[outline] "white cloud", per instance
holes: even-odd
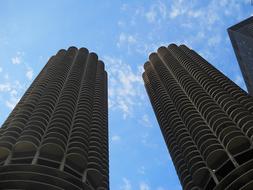
[[[174,18],[178,16],[180,14],[180,10],[177,8],[173,8],[171,13],[170,14],[170,18]]]
[[[4,70],[2,69],[4,68],[0,67],[0,73]]]
[[[137,40],[135,36],[130,34],[120,33],[119,37],[118,38],[117,45],[116,43],[117,47],[121,48],[124,47],[122,48],[127,48],[129,53],[130,51],[132,46],[137,43]]]
[[[130,182],[127,178],[123,178],[123,185],[119,188],[122,190],[132,190],[132,186]]]
[[[11,58],[12,64],[21,64],[22,60],[24,56],[24,52],[17,52],[15,56]],[[32,68],[25,62],[23,62],[24,65],[26,69],[25,77],[26,76],[30,81],[33,77],[34,73]],[[5,78],[8,79],[8,76]]]
[[[12,65],[13,64],[20,64],[23,56],[24,56],[24,52],[17,52],[15,56],[11,58]]]
[[[139,186],[139,190],[150,190],[150,188],[148,184],[144,182],[141,182]]]
[[[145,94],[144,87],[142,77],[142,70],[138,68],[138,71],[134,72],[130,65],[125,63],[120,59],[108,56],[105,56],[103,59],[106,64],[106,69],[108,73],[109,85],[108,89],[109,103],[109,108],[113,110],[119,110],[123,113],[122,115],[124,119],[131,115],[135,106],[141,105],[144,98],[144,92]]]
[[[143,166],[141,166],[138,170],[137,172],[143,175],[146,173],[146,168]]]
[[[8,108],[12,110],[16,105],[18,103],[19,99],[19,98],[12,97],[8,100],[6,100],[5,104]]]
[[[151,123],[148,115],[146,114],[144,114],[141,119],[140,121],[142,125],[149,128],[152,127],[152,123]]]
[[[125,34],[123,33],[122,32],[119,36],[119,40],[118,45],[119,47],[121,43],[125,42],[127,38]]]
[[[126,119],[128,115],[132,114],[131,113],[129,109],[129,105],[127,104],[133,104],[131,100],[125,101],[124,100],[120,98],[118,101],[118,106],[123,112],[123,118]]]
[[[151,149],[155,149],[159,146],[158,145],[155,141],[154,143],[153,140],[149,133],[147,132],[146,132],[142,134],[141,139],[140,139],[142,144],[146,147],[150,148]]]
[[[8,88],[7,89],[9,94],[9,98],[5,101],[5,105],[10,109],[13,109],[16,105],[20,99],[20,97],[19,92],[23,90],[24,88],[25,87],[21,85],[19,81],[15,81],[14,83],[10,85],[11,84],[7,83]]]
[[[9,82],[5,82],[7,83],[0,84],[0,92],[5,93],[7,93],[7,99],[6,97],[4,103],[9,109],[13,109],[19,100],[20,98],[20,91],[21,93],[24,89],[24,86],[19,83],[21,82],[17,81],[15,81],[11,83]]]
[[[128,43],[132,44],[135,43],[136,43],[136,38],[134,36],[130,35],[128,37]]]
[[[221,36],[219,35],[214,35],[216,36],[209,37],[208,40],[208,45],[210,46],[214,46],[214,47],[218,45],[221,41]]]
[[[147,140],[149,136],[149,134],[148,133],[144,133],[143,135],[142,133],[142,137],[141,142],[145,145],[147,145],[149,141]]]
[[[160,1],[158,1],[151,5],[148,11],[143,11],[144,15],[149,23],[159,24],[162,20],[166,19],[168,10],[165,3],[163,3]]]
[[[125,25],[126,24],[122,21],[118,21],[118,26],[120,27],[124,27]]]
[[[26,76],[30,81],[33,77],[33,73],[34,75],[33,70],[33,69],[29,67],[28,68],[26,72]]]
[[[14,97],[17,96],[18,93],[16,89],[13,89],[10,91],[10,95]]]
[[[152,10],[149,10],[151,11],[147,12],[145,16],[146,16],[148,22],[152,23],[153,22],[156,20],[157,13],[156,12],[153,8]]]
[[[128,9],[128,5],[126,4],[122,4],[121,8],[119,8],[123,11],[126,11]]]
[[[165,19],[167,15],[168,9],[166,6],[166,3],[161,3],[163,2],[159,1],[157,7],[160,13],[162,18]]]
[[[115,142],[117,142],[121,140],[121,137],[118,135],[113,135],[112,137],[112,141]]]
[[[172,1],[169,13],[169,17],[172,19],[174,19],[179,16],[184,14],[187,11],[186,2],[185,2],[182,0],[173,0],[173,3]]]
[[[3,83],[5,84],[0,84],[0,92],[4,92],[9,91],[11,90],[11,86],[10,83]]]
[[[172,0],[169,4],[162,0],[156,1],[148,7],[142,6],[136,6],[135,8],[128,5],[130,17],[128,20],[120,20],[130,27],[131,20],[134,19],[136,23],[141,22],[143,17],[148,22],[154,24],[150,29],[148,33],[143,35],[142,33],[135,32],[133,36],[136,40],[137,43],[130,45],[127,42],[127,34],[123,30],[122,33],[126,35],[122,38],[126,47],[132,52],[135,51],[139,53],[147,55],[153,49],[157,49],[161,43],[161,36],[165,33],[171,32],[171,38],[175,39],[173,35],[175,28],[180,33],[180,26],[187,29],[187,34],[183,33],[181,38],[177,36],[177,40],[193,47],[199,47],[203,48],[202,50],[208,46],[214,46],[220,43],[224,40],[223,36],[227,26],[223,22],[229,19],[231,21],[236,19],[239,20],[243,18],[242,3],[237,0],[220,0],[222,1],[213,0],[206,2],[205,6],[196,0],[191,1],[181,0]],[[204,38],[198,35],[196,35],[198,32],[204,34]],[[123,47],[119,39],[117,45]],[[237,13],[235,17],[231,17],[235,12]],[[165,26],[173,26],[171,27],[163,27]],[[161,35],[157,35],[158,32]],[[211,39],[208,39],[211,35]],[[169,44],[169,41],[165,42]]]
[[[188,12],[188,16],[195,18],[201,17],[203,15],[203,11],[199,10],[194,11],[196,10],[189,10]]]
[[[21,62],[21,61],[20,57],[16,56],[12,58],[11,57],[12,64],[20,64]]]

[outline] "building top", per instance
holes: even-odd
[[[250,17],[232,26],[227,29],[229,30],[236,31],[240,30],[245,27],[251,25],[252,25],[253,21],[253,16]]]
[[[253,17],[249,17],[249,18],[229,28],[228,29],[228,33],[231,40],[232,45],[238,61],[243,77],[248,90],[249,94],[253,95],[253,43]]]

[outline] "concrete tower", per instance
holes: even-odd
[[[160,47],[157,53],[152,53],[144,66],[145,70],[143,76],[148,94],[165,140],[181,183],[184,190],[195,190],[199,189],[208,190],[248,190],[253,189],[253,151],[252,147],[253,127],[253,99],[245,92],[195,52],[183,45],[179,46],[172,44],[167,47]]]
[[[79,49],[71,47],[67,50],[60,50],[56,55],[52,56],[6,120],[0,130],[0,189],[69,190],[109,190],[108,171],[108,131],[107,80],[107,74],[104,68],[103,62],[98,60],[96,53],[90,53],[84,48]]]
[[[235,53],[242,73],[243,77],[249,93],[252,97],[253,95],[253,17],[251,17],[229,28],[228,29],[228,33],[230,37],[233,47]]]

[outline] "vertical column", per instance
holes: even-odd
[[[40,158],[47,158],[52,160],[59,161],[60,160],[64,150],[64,135],[67,135],[66,126],[68,122],[66,119],[68,113],[62,117],[58,114],[57,110],[59,110],[61,97],[63,93],[64,88],[68,79],[74,62],[77,55],[77,49],[73,47],[70,47],[64,56],[64,60],[60,63],[60,67],[57,71],[53,77],[53,80],[45,91],[44,95],[39,102],[40,103],[35,112],[29,123],[27,130],[35,130],[39,132],[40,138],[39,144],[37,145],[36,152],[35,156],[33,160],[33,164],[39,164],[46,165],[50,163],[45,160],[38,160],[40,154]],[[55,137],[48,136],[50,133],[55,135]],[[52,166],[58,165],[52,162]],[[57,121],[60,116],[61,119]],[[46,108],[46,112],[44,111]],[[67,109],[67,107],[64,108]]]
[[[104,66],[102,62],[98,62],[96,77],[95,83],[94,96],[94,101],[92,115],[92,119],[90,127],[89,145],[88,158],[88,163],[86,173],[88,182],[92,184],[93,187],[97,188],[101,188],[103,184],[103,178],[104,180],[103,172],[104,174],[103,167],[103,157],[104,133],[104,129],[105,125],[104,118],[104,114],[105,114],[103,106],[104,104]]]
[[[168,144],[169,149],[173,152],[172,156],[175,160],[175,164],[180,176],[182,184],[186,189],[192,189],[193,185],[191,177],[193,177],[194,184],[202,187],[206,184],[206,180],[210,179],[210,174],[202,157],[188,131],[186,127],[180,118],[168,94],[163,86],[163,83],[159,80],[157,75],[153,72],[154,68],[151,69],[151,63],[145,63],[145,71],[144,78],[146,86],[150,84],[149,94],[151,94],[151,88],[154,94],[152,97],[152,101],[154,102],[153,97],[157,98],[156,106],[160,105],[161,106],[155,110],[158,115],[162,114],[165,116],[159,119],[161,123],[161,129]],[[188,169],[182,171],[181,165],[177,165],[178,163],[183,164],[184,162]],[[152,61],[152,66],[158,65]],[[159,69],[159,75],[161,78],[162,74]],[[174,137],[175,143],[171,141]],[[185,175],[188,170],[189,174]],[[180,153],[183,156],[179,157]]]
[[[105,190],[109,189],[109,157],[108,134],[108,93],[107,72],[103,69],[104,70],[103,75],[104,76],[103,83],[103,96],[102,94],[103,102],[103,117],[102,132],[103,136],[102,143],[102,168],[103,178],[103,182],[101,190]],[[104,65],[104,64],[101,60],[101,64]]]

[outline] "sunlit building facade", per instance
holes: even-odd
[[[108,123],[107,86],[107,74],[104,68],[103,62],[99,60],[95,53],[89,53],[87,49],[83,48],[78,49],[71,46],[68,50],[61,50],[55,55],[50,58],[48,62],[30,86],[4,123],[0,129],[0,189],[25,189],[48,190],[109,190],[108,143]]]
[[[252,147],[253,127],[253,98],[210,64],[198,54],[184,45],[179,46],[172,44],[167,47],[160,47],[156,53],[152,53],[144,66],[143,78],[145,82],[145,86],[169,151],[182,186],[184,190],[246,190],[253,189],[253,151]]]

